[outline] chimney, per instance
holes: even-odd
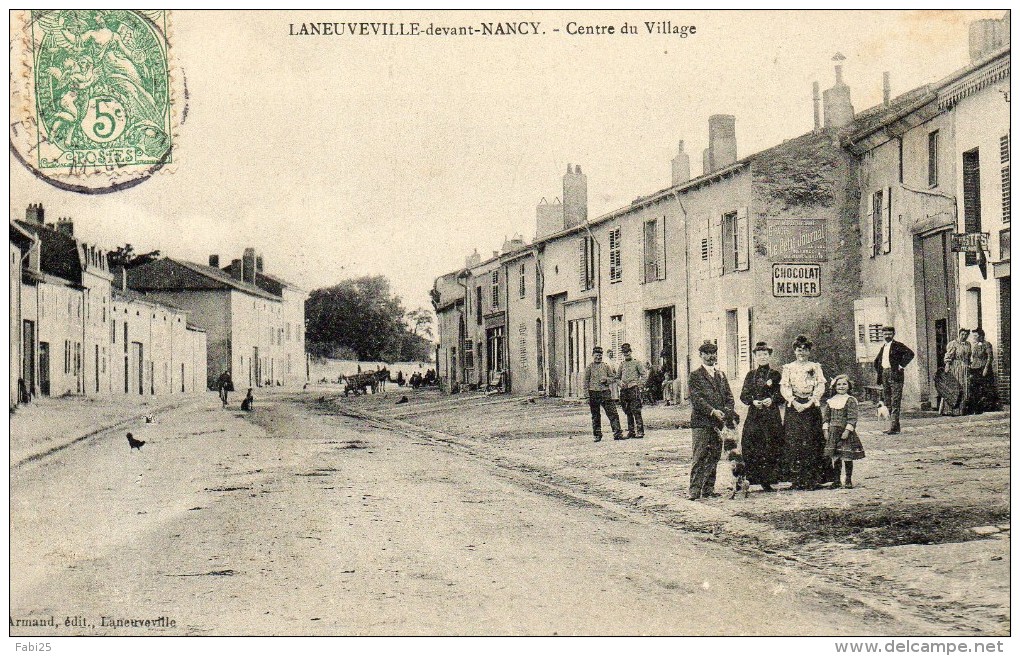
[[[26,222],[39,225],[43,225],[44,223],[45,212],[41,202],[33,204],[31,202],[26,209]]]
[[[672,159],[672,186],[682,185],[690,180],[690,158],[684,151],[684,141],[680,139],[678,152],[677,156]]]
[[[816,80],[813,84],[813,99],[814,121],[814,131],[818,132],[821,128],[821,108],[820,85]]]
[[[263,255],[260,253],[256,255],[255,266],[257,273],[262,273],[264,264]]]
[[[481,261],[481,257],[476,248],[473,253],[465,258],[465,268],[470,268],[478,265]]]
[[[886,108],[890,105],[891,101],[891,93],[890,72],[883,72],[883,104]]]
[[[972,22],[969,26],[969,44],[970,60],[972,64],[984,59],[986,56],[1010,43],[1010,15],[1008,10],[1001,19],[985,19]]]
[[[550,203],[543,197],[537,206],[536,211],[536,239],[538,239],[561,230],[564,224],[563,206],[559,198],[555,198],[553,203]]]
[[[208,263],[210,267],[218,269],[220,265],[219,262],[219,254],[211,254],[208,259]]]
[[[255,249],[250,247],[244,249],[242,260],[242,273],[241,278],[242,282],[254,283],[255,279]]]
[[[500,254],[501,253],[497,250],[493,250],[492,253],[492,258],[497,258]]]
[[[242,273],[241,259],[232,259],[230,267],[230,273],[231,277],[237,280],[243,280]]]
[[[55,228],[57,231],[69,236],[74,236],[73,221],[70,217],[60,217],[56,223]]]
[[[854,110],[851,102],[850,89],[843,81],[841,62],[846,58],[838,52],[832,59],[835,63],[835,73],[836,81],[833,87],[823,92],[824,117],[824,128],[829,129],[837,129],[845,127],[854,121]]]
[[[735,163],[737,159],[737,152],[735,134],[735,115],[711,115],[709,119],[709,146],[703,154],[703,172],[707,174]]]
[[[576,226],[587,221],[587,180],[579,165],[572,170],[569,163],[563,179],[563,227],[568,228]]]

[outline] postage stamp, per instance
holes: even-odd
[[[16,156],[39,177],[63,188],[92,193],[115,190],[139,182],[174,164],[180,98],[171,61],[167,12],[163,10],[35,10],[21,13],[20,25],[12,25],[12,105],[11,142]]]

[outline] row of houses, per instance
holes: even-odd
[[[982,328],[996,347],[997,376],[1004,393],[1009,388],[1009,15],[1001,21],[980,21],[971,27],[971,65],[944,79],[893,98],[885,75],[883,104],[856,113],[838,62],[833,86],[821,93],[814,83],[814,130],[763,151],[738,159],[734,116],[712,115],[701,175],[691,179],[689,158],[681,140],[670,185],[596,218],[587,217],[587,179],[580,166],[567,165],[562,200],[538,203],[535,240],[509,239],[491,257],[469,256],[463,268],[438,277],[431,293],[439,324],[438,369],[448,388],[500,386],[513,392],[575,397],[594,344],[617,357],[619,344],[630,341],[638,357],[685,381],[703,340],[719,344],[720,365],[732,381],[740,381],[751,365],[751,346],[760,339],[776,346],[778,361],[792,360],[791,344],[797,333],[810,335],[825,372],[846,371],[868,386],[876,383],[870,363],[881,349],[881,326],[896,325],[898,338],[917,351],[916,366],[908,367],[904,403],[916,407],[935,403],[934,376],[958,327]]]
[[[10,407],[38,396],[85,395],[159,395],[192,394],[213,387],[221,372],[230,371],[236,386],[301,385],[308,379],[304,342],[304,290],[263,271],[262,257],[252,248],[221,269],[216,255],[210,257],[209,267],[173,258],[160,258],[131,268],[111,267],[108,251],[76,239],[70,218],[47,224],[41,203],[28,206],[24,220],[10,221]]]

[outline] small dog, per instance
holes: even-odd
[[[880,419],[889,419],[889,411],[887,407],[883,402],[879,402],[877,410],[877,414]]]
[[[140,451],[142,447],[146,442],[143,440],[139,440],[135,439],[131,432],[126,434],[127,440],[129,444],[129,450],[136,449]]]
[[[734,499],[738,492],[742,492],[745,499],[748,498],[750,484],[746,477],[746,467],[739,444],[735,439],[728,437],[724,439],[724,447],[727,452],[727,459],[731,464],[732,472],[734,480],[729,499]]]

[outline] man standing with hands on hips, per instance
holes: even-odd
[[[647,367],[632,357],[632,350],[629,343],[623,343],[620,348],[624,358],[620,366],[619,376],[621,383],[620,400],[628,422],[627,438],[644,438],[644,427],[642,413],[642,392],[649,373]]]
[[[689,498],[693,500],[705,497],[720,496],[714,490],[717,466],[721,456],[722,446],[721,430],[728,416],[732,422],[734,416],[734,399],[725,375],[716,369],[718,347],[712,341],[706,341],[698,348],[703,365],[690,373],[688,385],[692,406],[690,423],[692,434],[693,460],[690,475]]]
[[[602,361],[603,355],[603,348],[597,346],[593,348],[593,362],[587,366],[583,375],[582,388],[587,395],[592,419],[594,442],[600,442],[602,437],[600,409],[604,409],[613,430],[614,440],[624,440],[616,405],[612,397],[611,382],[617,379],[617,375],[611,366]]]
[[[883,326],[883,336],[885,341],[874,363],[878,378],[878,382],[882,385],[883,395],[883,401],[889,412],[889,428],[882,433],[891,435],[900,433],[900,412],[904,381],[904,369],[912,360],[915,354],[910,348],[898,341],[894,341],[895,329],[892,325]]]

